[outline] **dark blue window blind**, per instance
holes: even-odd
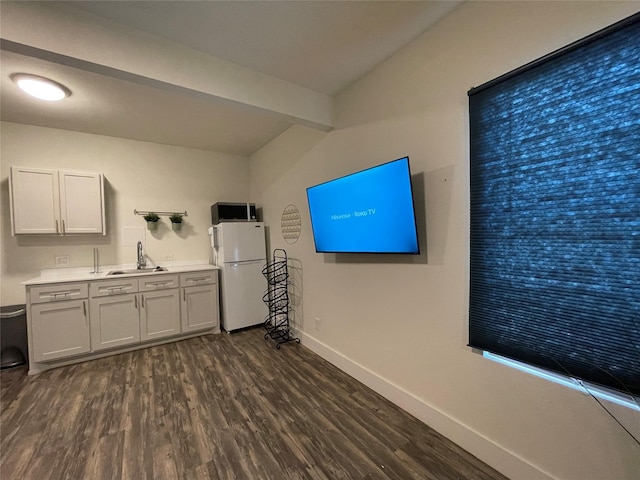
[[[640,396],[640,13],[480,87],[469,90],[471,166],[470,287],[469,346]]]

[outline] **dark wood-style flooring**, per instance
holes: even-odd
[[[244,480],[283,479],[506,479],[502,475],[304,347],[292,342],[275,351],[272,340],[265,340],[261,328],[231,334],[210,335],[48,371],[28,378],[24,368],[1,371],[0,456],[0,477],[4,480],[57,479],[239,479]]]

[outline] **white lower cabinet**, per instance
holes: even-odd
[[[32,356],[34,362],[45,362],[86,353],[91,350],[89,319],[86,299],[80,300],[57,301],[33,305],[30,310],[30,326],[32,333]]]
[[[181,322],[182,332],[191,332],[214,327],[218,325],[218,293],[216,284],[187,287],[182,287],[181,312]]]
[[[90,304],[91,342],[92,351],[99,351],[111,348],[133,344],[140,341],[139,301],[138,294],[138,280],[134,278],[118,278],[91,282],[89,286]]]
[[[151,344],[162,343],[185,336],[193,336],[199,332],[219,333],[219,313],[216,269],[178,274],[161,274],[115,277],[85,281],[35,284],[27,286],[29,353],[29,373],[38,373],[63,362],[67,364],[97,358],[111,350],[116,353]]]
[[[140,327],[142,340],[148,340],[176,335],[180,333],[180,314],[179,295],[177,289],[168,289],[149,292],[141,293],[141,307]]]
[[[124,294],[111,297],[92,298],[90,306],[91,324],[91,344],[93,352],[111,348],[136,343],[140,341],[139,303],[137,294]]]
[[[182,273],[180,276],[181,298],[181,326],[182,332],[192,332],[206,329],[219,327],[219,301],[217,279],[218,273],[216,269],[211,271]]]
[[[92,282],[90,286],[91,306],[91,339],[92,349],[96,351],[180,334],[180,317],[178,283],[178,275],[165,275],[143,278],[128,277]]]

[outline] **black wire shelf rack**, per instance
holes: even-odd
[[[290,309],[289,286],[288,260],[286,251],[282,249],[274,249],[272,260],[265,265],[262,271],[267,280],[268,288],[262,298],[268,308],[268,313],[265,318],[264,325],[266,332],[264,339],[270,338],[276,342],[275,348],[280,349],[281,345],[294,341],[300,344],[300,339],[292,336],[290,326]]]

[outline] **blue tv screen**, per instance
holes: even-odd
[[[307,196],[316,251],[320,253],[386,253],[419,254],[419,248],[414,209],[409,158],[405,157],[393,161],[307,188]]]

